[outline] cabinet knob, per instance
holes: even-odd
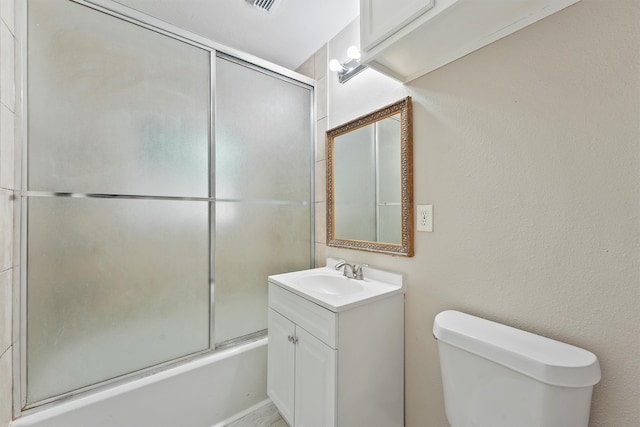
[[[294,344],[296,344],[298,341],[299,340],[295,337],[290,335],[288,337],[288,341]]]

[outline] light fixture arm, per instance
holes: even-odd
[[[356,46],[351,46],[347,53],[349,58],[346,62],[342,63],[335,59],[332,59],[329,64],[330,69],[337,72],[339,83],[344,83],[367,68],[367,66],[360,63],[360,53]]]

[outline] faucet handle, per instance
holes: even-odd
[[[347,262],[343,259],[339,259],[335,266],[334,267],[335,270],[338,270],[347,264]]]
[[[363,267],[368,267],[368,264],[355,264],[354,266],[353,275],[354,273],[354,278],[358,280],[362,280],[364,279],[363,274]]]

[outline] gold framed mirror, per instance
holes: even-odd
[[[413,253],[413,163],[412,118],[411,97],[406,98],[327,131],[326,135],[327,163],[327,245],[411,257]]]

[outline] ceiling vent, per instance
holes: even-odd
[[[250,3],[255,7],[266,12],[270,12],[282,1],[280,0],[246,0]]]

